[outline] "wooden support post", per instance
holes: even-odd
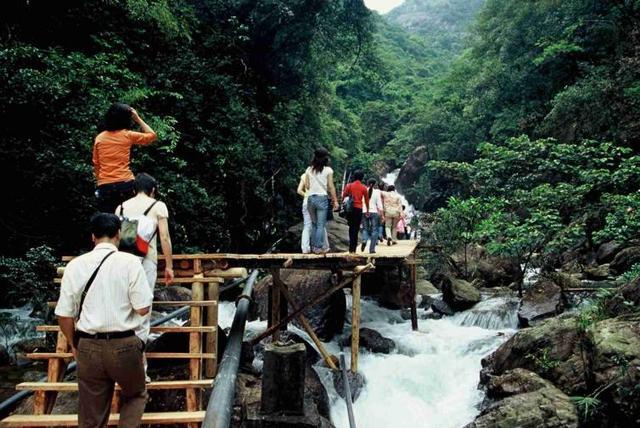
[[[111,413],[114,414],[119,413],[120,407],[121,390],[120,389],[116,389],[113,394],[111,404]]]
[[[271,326],[279,325],[279,327],[273,330],[272,338],[273,342],[279,341],[280,335],[280,331],[283,330],[283,325],[286,330],[286,321],[284,324],[280,324],[281,316],[280,318],[281,310],[280,286],[282,283],[279,273],[279,269],[271,269],[272,281],[272,285],[270,288],[270,304]]]
[[[193,412],[199,410],[199,397],[201,390],[194,388],[186,388],[186,403],[187,411]],[[202,353],[201,333],[197,332],[189,333],[189,353]],[[191,358],[189,363],[190,373],[190,380],[197,380],[201,378],[201,360],[198,358]],[[190,326],[202,326],[202,308],[197,306],[191,307],[190,322]],[[204,287],[202,282],[194,282],[192,285],[192,300],[196,301],[204,299]],[[193,260],[194,278],[203,278],[201,260],[195,259]],[[189,424],[188,428],[197,428],[199,424]]]
[[[57,391],[36,391],[34,395],[34,414],[49,414],[52,412],[57,396]],[[66,364],[65,360],[58,358],[48,360],[47,378],[47,382],[59,382],[63,379],[66,368]],[[65,335],[60,330],[57,335],[56,348],[56,353],[68,353],[69,345]]]
[[[336,285],[314,297],[311,301],[307,302],[296,310],[290,313],[282,320],[278,324],[269,326],[264,332],[251,340],[251,344],[254,345],[258,343],[266,337],[272,334],[274,330],[280,328],[281,323],[289,322],[299,314],[308,308],[319,303],[324,300],[325,300],[335,292],[347,286],[353,279],[353,276],[340,282]],[[368,265],[355,267],[355,275],[360,275],[369,269],[373,268],[373,264],[366,264]]]
[[[206,312],[207,316],[206,319],[206,325],[214,328],[213,332],[207,334],[205,342],[205,352],[217,355],[217,337],[218,315],[218,307],[216,304],[215,306],[207,307]],[[205,360],[205,376],[210,379],[215,377],[217,370],[217,359]],[[218,283],[209,283],[208,286],[207,300],[214,301],[212,300],[219,301],[219,287]]]
[[[418,322],[416,302],[416,283],[417,271],[415,262],[408,265],[410,272],[410,276],[409,280],[411,289],[411,307],[410,305],[411,313],[411,322],[413,331],[418,331]]]
[[[358,365],[359,341],[360,317],[361,276],[357,275],[354,279],[352,285],[352,329],[351,352],[351,370],[354,375],[357,371]]]

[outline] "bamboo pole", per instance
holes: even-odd
[[[352,289],[352,329],[351,352],[351,370],[354,375],[357,371],[358,365],[359,341],[360,319],[360,306],[361,284],[361,276],[357,275],[353,282]]]
[[[194,388],[186,388],[186,403],[187,411],[193,412],[199,410],[199,397],[201,390]],[[195,354],[201,353],[202,349],[201,336],[200,332],[189,333],[189,352]],[[191,358],[189,362],[189,380],[197,380],[201,378],[201,362],[199,358]],[[201,326],[202,320],[202,307],[191,307],[190,320],[191,326]],[[192,299],[196,301],[204,299],[204,287],[202,282],[194,282],[192,286]],[[194,274],[194,278],[203,278],[201,262],[199,259],[194,259],[193,264],[194,272],[200,272]],[[188,428],[198,428],[198,424],[188,424]]]
[[[416,302],[416,276],[417,278],[416,269],[416,264],[409,264],[410,276],[410,280],[411,296],[412,296],[410,308],[411,310],[411,322],[413,331],[418,331],[418,322]]]
[[[205,352],[217,355],[217,337],[218,315],[218,305],[214,305],[206,308],[206,326],[215,328],[214,330],[205,336]],[[205,376],[210,379],[216,376],[215,375],[217,370],[217,359],[205,360]],[[208,286],[207,300],[212,301],[217,301],[219,298],[219,287],[218,283],[210,283]]]
[[[327,351],[323,344],[317,336],[305,315],[301,313],[295,317],[300,321],[306,333],[307,332],[318,349],[328,367],[337,371],[337,367],[334,362],[331,356]],[[280,284],[280,290],[283,295],[285,299],[291,306],[294,312],[298,310],[297,306],[288,290]]]

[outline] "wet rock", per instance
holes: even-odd
[[[185,287],[176,285],[165,287],[156,287],[154,290],[154,302],[171,301],[187,301],[192,300],[192,295],[191,290]],[[160,303],[154,303],[153,309],[156,311],[171,311],[177,309],[175,306],[164,306]]]
[[[438,299],[434,299],[431,303],[431,308],[434,312],[435,313],[443,315],[450,316],[455,314],[455,311],[446,303],[442,300]]]
[[[37,352],[44,352],[48,350],[53,351],[52,347],[47,347],[47,343],[46,338],[42,337],[43,338],[29,338],[23,339],[19,341],[12,346],[12,349],[15,354],[25,354]]]
[[[389,266],[377,266],[375,270],[362,276],[362,289],[363,295],[373,296],[376,301],[382,306],[389,309],[400,309],[409,307],[413,298],[412,290],[408,283],[402,278],[397,267]]]
[[[596,259],[597,263],[602,264],[611,262],[614,258],[617,253],[622,249],[622,245],[614,241],[610,241],[602,244],[599,246],[596,255]]]
[[[442,283],[442,288],[443,300],[453,309],[457,311],[465,310],[470,308],[481,300],[480,292],[468,282],[460,279],[446,278]]]
[[[572,274],[561,272],[553,272],[548,274],[549,279],[553,281],[563,289],[572,288],[580,288],[582,285],[581,278],[581,274]]]
[[[544,278],[534,284],[532,288],[527,291],[521,303],[521,306],[518,312],[518,316],[521,326],[526,327],[531,325],[538,321],[558,314],[563,311],[562,294],[561,288],[551,280]]]
[[[420,295],[420,300],[418,304],[418,308],[430,308],[432,304],[436,299],[427,295]]]
[[[435,312],[426,312],[428,313],[420,314],[420,319],[426,319],[424,320],[433,319],[441,319],[443,318],[443,314]]]
[[[519,394],[536,391],[542,388],[548,387],[553,384],[543,379],[535,373],[521,368],[517,368],[506,372],[502,375],[492,377],[487,386],[487,396],[495,400]]]
[[[635,246],[626,248],[621,251],[617,253],[613,260],[610,264],[610,269],[614,274],[619,275],[625,272],[631,268],[635,264],[640,262],[640,246]]]
[[[396,187],[401,193],[403,189],[409,189],[415,184],[428,160],[428,151],[426,146],[417,146],[409,156],[399,171],[395,184]]]
[[[518,281],[521,275],[521,269],[517,262],[509,258],[497,257],[490,257],[490,258],[478,260],[473,267],[472,278],[477,279],[481,287],[505,287],[513,282]]]
[[[592,280],[602,280],[608,278],[610,274],[609,264],[605,264],[601,265],[598,265],[586,267],[584,270],[585,278]]]
[[[382,353],[387,354],[394,350],[396,346],[395,342],[392,339],[386,338],[376,331],[368,328],[361,328],[360,330],[359,343],[360,347],[364,348],[374,353]],[[342,341],[342,346],[350,346],[352,337],[350,336]]]
[[[425,295],[434,294],[438,294],[439,290],[429,281],[425,279],[421,279],[423,280],[417,280],[416,283],[416,294]]]
[[[640,392],[638,385],[640,385],[640,315],[635,318],[627,319],[614,318],[601,321],[590,327],[587,332],[588,338],[588,354],[590,373],[590,378],[593,382],[592,388],[596,390],[602,390],[598,397],[606,406],[602,414],[610,421],[615,421],[615,426],[637,426],[640,419]]]
[[[337,334],[343,330],[346,308],[346,301],[343,291],[338,291],[319,304],[307,309],[304,313],[315,332],[321,340],[328,342]],[[331,272],[325,271],[294,269],[282,269],[281,278],[287,285],[290,293],[299,305],[305,302],[311,301],[314,297],[333,286]],[[259,315],[261,319],[267,319],[268,313],[268,290],[272,285],[272,278],[270,274],[254,286],[254,298],[258,306]],[[293,323],[301,327],[298,321],[294,319]]]
[[[607,313],[613,316],[617,316],[635,311],[640,305],[640,277],[620,287],[612,298],[607,300],[606,305]]]
[[[506,397],[483,410],[476,420],[467,426],[467,428],[513,427],[524,428],[555,427],[569,428],[578,427],[579,421],[577,411],[570,398],[559,389],[533,373],[522,370],[507,373],[499,378],[494,380],[496,384],[496,391]]]
[[[0,345],[0,366],[3,366],[11,364],[12,360],[11,356],[5,347]]]
[[[360,372],[355,373],[355,374],[348,370],[347,374],[352,400],[354,402],[356,401],[365,385],[366,384],[364,376]],[[341,371],[332,371],[333,379],[333,383],[336,391],[340,397],[345,398],[346,395],[345,386],[342,373]]]
[[[519,331],[492,354],[482,360],[481,381],[486,384],[493,375],[499,375],[516,368],[521,368],[537,373],[557,386],[570,395],[584,395],[588,390],[585,373],[587,368],[585,359],[582,354],[582,338],[576,316],[562,315],[541,322],[532,327]]]

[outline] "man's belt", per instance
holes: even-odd
[[[95,339],[104,339],[104,340],[124,338],[134,336],[134,331],[132,330],[116,332],[102,332],[91,334],[81,331],[77,330],[75,333],[78,338]]]

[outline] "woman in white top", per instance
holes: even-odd
[[[312,231],[312,223],[308,208],[308,193],[306,173],[301,175],[297,190],[298,194],[303,197],[302,209],[303,221],[303,226],[301,238],[301,248],[303,253],[307,254],[311,252],[310,239]],[[329,248],[328,237],[325,229],[324,244],[324,248]]]
[[[388,245],[397,244],[397,226],[402,210],[402,200],[400,195],[395,190],[395,186],[390,185],[385,193],[383,192],[385,225]]]
[[[330,209],[328,199],[330,194],[332,201],[332,208],[334,211],[338,209],[338,201],[335,188],[333,181],[333,171],[329,164],[329,152],[323,148],[317,148],[314,153],[314,157],[309,168],[305,171],[308,198],[307,203],[309,214],[312,222],[311,237],[311,249],[315,254],[326,253],[330,250],[325,244],[324,239],[328,210]]]
[[[378,239],[380,221],[383,216],[383,207],[381,191],[376,186],[377,182],[373,178],[368,180],[369,204],[367,208],[363,203],[364,221],[363,234],[363,240],[361,246],[361,251],[364,251],[368,240],[370,241],[369,253],[375,253],[375,249]]]

